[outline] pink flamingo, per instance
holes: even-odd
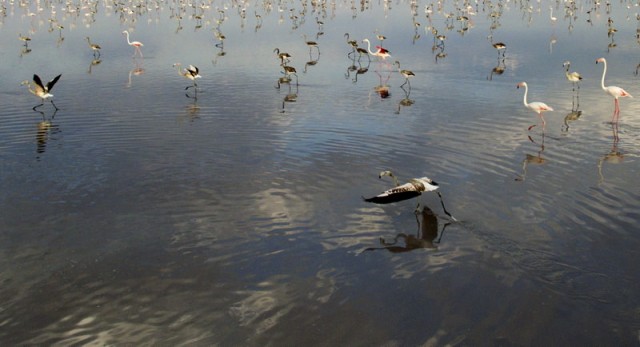
[[[529,103],[527,102],[528,86],[526,82],[521,82],[517,84],[517,88],[524,87],[525,91],[523,99],[524,105],[538,114],[542,121],[543,126],[543,130],[546,124],[545,120],[543,116],[543,112],[548,111],[554,111],[554,109],[546,104],[542,102],[533,102]],[[527,129],[530,130],[537,125],[533,124]]]
[[[607,64],[606,59],[603,57],[597,59],[596,64],[601,61],[604,65],[604,67],[601,82],[601,88],[607,93],[613,97],[615,106],[612,121],[612,123],[616,123],[618,120],[620,112],[619,101],[618,99],[621,97],[633,97],[627,92],[622,88],[615,86],[605,86],[604,82],[607,69]]]
[[[376,52],[372,52],[370,48],[370,41],[367,39],[363,39],[363,42],[366,42],[368,46],[367,48],[370,55],[376,56],[382,59],[382,60],[386,60],[387,57],[391,57],[391,56],[390,52],[386,49],[380,46],[376,46],[377,51]]]
[[[134,55],[135,58],[136,53],[139,53],[141,58],[143,58],[142,51],[141,53],[140,47],[144,46],[143,45],[142,43],[138,41],[134,41],[132,42],[130,41],[129,32],[126,30],[121,33],[126,34],[127,39],[127,43],[131,46],[135,48]]]

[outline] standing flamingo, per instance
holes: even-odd
[[[399,61],[395,61],[395,64],[396,66],[397,64],[399,73],[404,77],[405,77],[405,83],[402,84],[401,87],[408,83],[409,84],[409,88],[411,88],[411,85],[409,79],[415,76],[415,75],[411,70],[401,69],[400,67],[400,63]]]
[[[86,39],[88,43],[90,48],[93,52],[95,58],[97,52],[97,56],[100,57],[101,53],[100,54],[101,46],[97,44],[91,42],[90,38],[87,35]]]
[[[578,82],[580,82],[583,78],[579,73],[575,71],[571,72],[569,71],[570,67],[570,61],[566,61],[562,64],[565,68],[565,75],[568,81],[572,82],[575,91],[576,84],[579,90],[579,86]]]
[[[633,97],[627,92],[622,88],[615,86],[605,86],[604,82],[607,69],[607,63],[605,58],[601,57],[596,60],[596,64],[601,61],[604,65],[603,73],[601,80],[601,87],[603,90],[614,98],[614,106],[615,104],[614,112],[612,120],[612,123],[617,123],[619,116],[620,111],[619,102],[619,97]]]
[[[144,46],[141,42],[137,41],[135,41],[131,42],[130,39],[129,32],[126,30],[121,33],[126,34],[127,39],[127,43],[131,46],[135,48],[134,55],[135,58],[136,53],[139,53],[141,58],[143,58],[143,55],[140,49],[140,47]]]
[[[532,110],[538,114],[542,121],[543,126],[543,130],[546,124],[545,120],[543,116],[543,112],[548,111],[554,111],[553,108],[542,102],[533,102],[529,103],[527,102],[528,86],[526,82],[521,82],[517,84],[517,88],[524,87],[525,89],[524,97],[523,98],[524,106]],[[527,129],[530,130],[537,125],[532,125]]]
[[[391,56],[390,52],[386,49],[380,46],[376,46],[377,50],[376,52],[372,52],[370,48],[371,48],[370,41],[366,38],[361,41],[368,43],[367,44],[367,49],[370,55],[376,56],[382,59],[382,60],[386,60],[386,58]]]

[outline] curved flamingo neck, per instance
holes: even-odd
[[[528,87],[528,85],[526,84],[524,84],[525,92],[523,98],[523,102],[526,108],[527,107],[529,106],[529,105],[527,101]]]
[[[367,48],[368,52],[372,55],[376,55],[376,53],[372,52],[370,48],[370,41],[367,39],[366,41],[368,46]]]
[[[604,83],[605,77],[607,70],[607,65],[606,60],[603,59],[602,61],[604,65],[603,74],[602,73],[601,83],[601,87],[604,91],[605,90],[607,89]]]
[[[126,36],[128,44],[131,45],[130,39],[128,31],[125,31]]]

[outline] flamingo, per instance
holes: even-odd
[[[19,40],[23,41],[24,42],[24,46],[27,47],[28,47],[28,42],[32,40],[31,39],[29,36],[23,36],[20,32],[19,36]]]
[[[366,38],[361,41],[368,43],[367,44],[367,49],[369,54],[375,56],[376,56],[384,60],[386,60],[386,58],[391,56],[390,52],[386,49],[380,46],[376,46],[377,51],[376,52],[372,52],[370,48],[370,41]]]
[[[410,179],[407,183],[398,186],[398,181],[391,171],[383,171],[379,174],[379,178],[386,176],[392,177],[396,186],[385,191],[376,196],[369,198],[363,198],[365,202],[370,202],[378,204],[386,204],[410,199],[419,196],[424,192],[436,191],[439,187],[438,183],[427,177],[423,177]],[[452,220],[457,221],[446,209],[441,194],[436,192],[440,199],[444,211]]]
[[[316,41],[313,41],[307,40],[307,36],[305,33],[303,36],[306,44],[309,48],[310,52],[311,55],[311,51],[314,46],[317,50],[318,54],[320,54],[320,52],[318,44]]]
[[[409,81],[409,78],[411,78],[415,76],[415,75],[412,71],[403,69],[400,68],[400,63],[399,61],[395,61],[395,64],[396,66],[397,64],[399,73],[405,77],[405,83],[402,84],[401,87],[408,83],[409,85],[410,88],[411,86],[411,85]]]
[[[134,55],[135,58],[136,53],[140,53],[140,55],[143,59],[143,55],[140,49],[140,47],[144,46],[141,42],[137,41],[135,41],[131,42],[130,39],[129,32],[126,30],[121,33],[126,34],[127,39],[127,43],[131,46],[135,48]]]
[[[27,79],[20,84],[26,85],[29,91],[33,94],[41,98],[42,103],[33,107],[34,111],[38,107],[43,105],[45,100],[53,98],[53,94],[49,93],[53,87],[61,77],[61,74],[57,76],[46,84],[46,86],[43,84],[40,78],[37,74],[33,74],[33,81],[35,85],[35,89],[31,89],[31,84]],[[49,100],[57,111],[58,110],[57,106],[53,102],[53,100]]]
[[[188,68],[182,69],[183,70],[180,69],[181,63],[176,63],[172,66],[177,68],[179,76],[180,75],[184,77],[193,81],[194,85],[192,86],[188,86],[184,89],[186,90],[192,87],[197,89],[197,86],[196,79],[201,78],[201,75],[199,75],[199,69],[193,65],[189,65]]]
[[[612,120],[612,123],[616,123],[618,120],[620,111],[619,102],[619,97],[633,97],[627,92],[622,88],[615,86],[605,86],[604,82],[607,69],[606,59],[603,57],[596,59],[596,64],[600,62],[604,64],[603,74],[601,80],[601,87],[603,90],[614,98],[614,106],[615,104],[614,112]]]
[[[290,61],[291,56],[289,53],[285,52],[280,52],[279,48],[275,48],[274,51],[278,57],[281,61],[281,65],[284,65],[285,63]]]
[[[577,84],[579,90],[579,86],[578,82],[583,79],[581,75],[577,72],[569,72],[570,66],[570,61],[566,61],[563,63],[563,67],[565,67],[565,75],[568,81],[572,82],[574,86],[574,91]]]
[[[492,45],[497,51],[499,56],[501,51],[502,51],[502,56],[504,57],[506,50],[507,47],[505,43],[501,42],[497,42],[495,43],[494,44],[492,35],[489,35],[488,38],[489,38]]]
[[[98,56],[99,57],[100,57],[100,53],[101,47],[100,45],[91,43],[90,39],[87,35],[86,39],[88,43],[91,50],[93,50],[94,57],[95,56],[97,52]]]
[[[527,102],[528,86],[526,82],[521,82],[517,84],[517,88],[524,87],[525,89],[524,97],[523,98],[524,106],[532,110],[538,114],[542,121],[543,126],[543,130],[546,124],[545,120],[543,116],[543,112],[548,111],[554,111],[554,109],[546,104],[542,102],[533,102],[529,103]],[[527,129],[530,130],[537,125],[533,125]]]

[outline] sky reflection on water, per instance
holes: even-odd
[[[638,342],[638,222],[640,218],[637,152],[640,108],[634,99],[621,99],[621,122],[610,124],[614,101],[600,89],[602,66],[594,60],[604,55],[609,63],[606,83],[621,86],[637,96],[637,6],[629,2],[600,3],[576,2],[572,15],[566,15],[571,2],[512,2],[478,3],[446,2],[426,17],[427,2],[314,2],[212,3],[148,2],[138,7],[110,2],[77,3],[78,8],[57,1],[38,4],[4,3],[0,40],[2,113],[0,121],[0,284],[0,340],[6,344],[267,345],[441,345],[445,344],[570,345],[630,345]],[[403,180],[427,175],[439,182],[449,211],[462,221],[450,223],[433,193],[418,199],[435,214],[415,215],[416,199],[389,205],[369,205],[361,200],[388,188],[391,181],[377,179],[379,171],[391,169]],[[367,38],[376,46],[375,29],[387,37],[383,44],[393,55],[386,63],[351,57],[345,34],[358,41]],[[46,80],[63,73],[53,92],[58,112],[48,103],[32,111],[38,100],[19,83],[37,73]],[[538,117],[522,105],[521,80],[529,84],[529,100],[541,100],[552,106],[544,133],[540,126],[526,130]],[[200,68],[197,97],[172,65],[178,62]],[[275,48],[291,53],[298,80],[285,83]],[[564,77],[563,61],[584,75],[578,92]],[[143,42],[143,58],[134,58],[122,31]],[[409,87],[392,64],[396,60],[416,74]],[[103,46],[98,59],[89,48],[86,37]],[[491,40],[508,44],[503,56],[491,46]],[[304,36],[319,43],[319,54],[306,46]],[[18,34],[33,38],[25,47]],[[437,40],[434,28],[447,39]]]

